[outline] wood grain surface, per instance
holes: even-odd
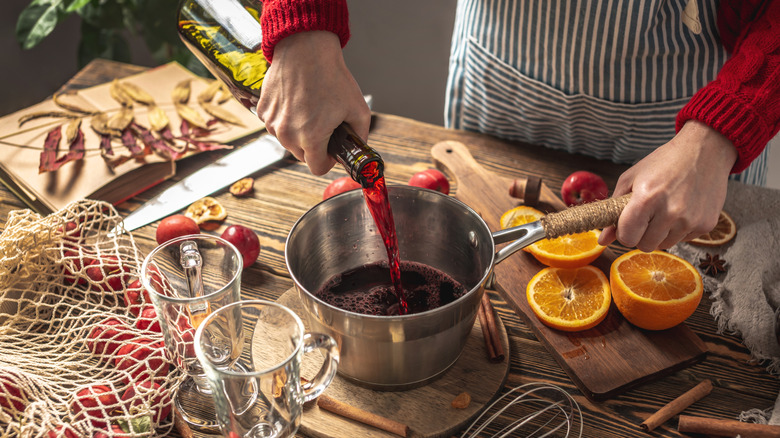
[[[569,333],[549,328],[535,316],[526,299],[526,285],[535,274],[545,267],[526,252],[520,251],[495,266],[495,286],[505,300],[524,320],[585,395],[595,400],[602,400],[616,395],[637,384],[661,377],[703,359],[706,353],[706,346],[684,323],[668,330],[654,332],[639,329],[627,322],[612,304],[606,319],[596,327],[585,331]],[[455,196],[481,214],[493,231],[500,229],[499,221],[502,213],[517,205],[517,200],[510,197],[507,188],[512,182],[485,170],[473,157],[465,144],[448,140],[432,146],[432,159],[457,181],[459,189]],[[564,203],[543,184],[538,208],[558,210],[565,208]],[[613,251],[605,251],[594,264],[609,275],[609,267],[615,256]]]
[[[754,408],[767,409],[772,407],[780,389],[780,380],[768,373],[765,364],[753,361],[749,351],[735,334],[720,333],[709,311],[712,302],[706,293],[695,313],[686,321],[686,325],[704,342],[709,353],[704,360],[684,369],[640,384],[605,401],[594,401],[584,395],[537,334],[499,294],[489,291],[493,304],[507,331],[510,351],[510,371],[501,396],[528,382],[543,382],[557,385],[571,394],[582,408],[584,438],[667,437],[693,436],[677,433],[677,417],[673,417],[649,434],[639,428],[643,420],[705,378],[711,379],[714,386],[711,394],[687,408],[684,414],[735,420],[741,412]],[[415,172],[435,167],[430,150],[435,144],[449,140],[465,143],[474,158],[492,176],[508,180],[529,175],[541,178],[552,193],[558,193],[564,179],[575,170],[588,170],[601,175],[611,189],[627,166],[466,131],[453,130],[388,114],[374,114],[369,142],[382,156],[386,164],[386,176],[390,184],[406,184]],[[299,217],[322,199],[322,192],[331,181],[347,174],[338,168],[323,176],[313,176],[304,164],[288,160],[255,175],[255,193],[249,198],[235,198],[225,190],[213,194],[227,209],[229,215],[221,227],[209,233],[219,234],[229,224],[241,224],[252,228],[260,238],[262,249],[258,262],[244,270],[242,278],[242,297],[276,300],[293,286],[284,263],[284,245],[289,230]],[[86,66],[65,88],[93,85],[141,71],[141,67],[99,60]],[[127,214],[171,184],[221,156],[223,152],[216,151],[181,161],[175,178],[118,206],[120,213]],[[5,187],[0,187],[0,230],[5,226],[9,211],[25,208]],[[155,246],[154,235],[157,222],[132,232],[141,253],[147,253]],[[517,412],[510,410],[499,414],[481,436],[490,436],[517,419]],[[456,197],[461,187],[451,177],[452,192]],[[626,252],[626,248],[614,244],[609,248],[616,253]]]
[[[468,425],[495,397],[504,385],[509,371],[509,360],[493,363],[488,360],[480,324],[477,320],[458,361],[441,376],[429,384],[419,388],[402,391],[378,391],[362,387],[338,375],[323,393],[342,402],[405,424],[409,427],[409,437],[430,438],[451,436]],[[312,405],[305,409],[302,421],[301,432],[319,438],[384,437],[392,437],[396,435],[341,417]],[[282,295],[277,302],[284,305],[300,315],[306,325],[305,311],[295,289],[291,289]],[[472,401],[466,409],[456,409],[450,406],[452,400],[462,392],[468,393]],[[309,358],[309,362],[303,364],[304,375],[314,375],[323,360]],[[499,319],[496,327],[499,327],[503,348],[510,349],[506,331]]]

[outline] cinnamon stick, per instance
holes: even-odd
[[[480,317],[480,323],[483,329],[483,335],[485,335],[486,344],[488,347],[489,360],[496,362],[502,362],[505,358],[500,335],[497,325],[492,304],[487,293],[483,293],[478,316],[481,312],[484,316],[484,321]]]
[[[339,401],[326,395],[321,395],[317,400],[317,404],[320,408],[341,416],[360,422],[406,438],[409,429],[407,425],[395,421],[366,411]]]
[[[486,312],[484,304],[480,302],[477,315],[482,329],[482,332],[485,343],[488,359],[492,361],[496,360],[496,354],[488,327]]]
[[[174,425],[177,430],[179,434],[183,438],[193,438],[193,433],[191,429],[188,425],[183,418],[181,413],[174,406],[173,411],[173,415]]]
[[[668,420],[670,418],[678,414],[692,404],[710,393],[712,389],[712,384],[709,379],[705,379],[694,387],[670,402],[649,417],[639,426],[646,431],[651,431]]]
[[[734,420],[727,420],[712,418],[682,415],[679,417],[678,432],[693,433],[732,437],[739,436],[743,438],[780,438],[780,426],[752,423],[747,423]]]

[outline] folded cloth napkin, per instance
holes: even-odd
[[[766,362],[769,373],[780,375],[780,347],[775,332],[775,314],[780,308],[780,232],[780,190],[766,188],[730,181],[724,209],[735,221],[738,233],[733,240],[719,247],[706,247],[685,243],[676,244],[669,252],[682,257],[697,267],[706,254],[717,254],[727,262],[727,271],[715,277],[702,274],[705,291],[709,293],[713,301],[710,312],[717,321],[719,333],[730,333],[740,336],[756,361]],[[741,414],[739,420],[780,425],[780,394],[774,406],[764,409],[755,408]]]

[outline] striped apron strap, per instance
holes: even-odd
[[[445,124],[450,127],[488,133],[500,137],[588,155],[621,163],[634,163],[674,137],[674,117],[695,92],[714,78],[728,56],[718,40],[716,24],[717,0],[459,0],[451,50],[445,109]],[[761,184],[765,177],[766,151],[740,177],[748,182]]]

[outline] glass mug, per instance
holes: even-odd
[[[232,438],[272,438],[293,436],[300,426],[303,404],[319,396],[328,386],[336,374],[339,357],[337,342],[328,335],[305,332],[303,323],[296,314],[284,306],[264,300],[238,301],[223,307],[209,315],[197,329],[195,337],[195,350],[211,386],[218,421],[225,437]],[[314,378],[305,382],[301,380],[301,365],[304,355],[315,350],[323,351],[324,362]]]
[[[216,431],[219,427],[213,409],[211,390],[206,380],[205,374],[195,354],[194,341],[195,330],[203,319],[211,312],[221,307],[239,300],[242,268],[242,258],[235,246],[221,238],[204,234],[196,234],[172,239],[156,247],[144,260],[141,270],[141,279],[153,302],[164,337],[167,351],[174,363],[187,376],[177,389],[173,402],[185,421],[195,429]]]

